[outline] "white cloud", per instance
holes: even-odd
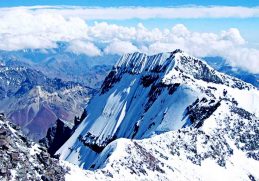
[[[75,41],[71,41],[67,49],[67,51],[74,52],[72,53],[79,54],[84,54],[90,56],[97,56],[101,55],[101,52],[98,47],[96,47],[93,43],[80,40],[73,40]]]
[[[120,39],[127,40],[131,40],[134,35],[135,37],[136,29],[133,27],[128,27],[120,26],[113,24],[109,24],[105,22],[100,22],[102,23],[95,23],[95,25],[90,27],[89,28],[88,35],[94,40],[99,40],[105,42],[109,41],[110,42]]]
[[[30,11],[22,9],[15,10],[10,8],[10,11],[5,11],[0,13],[0,39],[1,43],[0,48],[4,50],[16,50],[26,48],[48,48],[55,47],[57,41],[70,41],[70,40],[82,38],[82,37],[87,38],[87,31],[88,27],[84,20],[77,17],[66,18],[61,15],[52,13],[53,14],[43,13],[31,13]]]
[[[105,48],[104,52],[107,54],[117,54],[122,55],[127,53],[131,53],[139,51],[137,47],[132,44],[131,42],[123,41],[116,41],[111,43]]]
[[[173,18],[186,18],[190,19],[203,18],[242,18],[259,17],[259,7],[252,7],[230,6],[208,6],[170,7],[116,7],[110,7],[106,8],[102,7],[74,7],[58,6],[54,7],[42,6],[41,7],[37,7],[37,11],[41,13],[59,13],[66,17],[77,16],[81,17],[84,19],[99,19],[106,20],[110,19],[115,20],[139,18],[139,19],[162,18],[172,19]],[[35,11],[35,7],[22,7],[27,10]],[[1,10],[3,14],[6,8]],[[21,9],[21,7],[18,8]]]
[[[241,35],[238,29],[232,28],[227,31],[222,31],[222,34],[221,35],[223,39],[226,38],[226,40],[230,40],[237,44],[244,44],[245,42],[245,41]]]
[[[48,48],[52,48],[56,47],[56,43],[52,41],[39,36],[29,35],[0,35],[0,49],[3,50],[11,51],[12,50],[31,49],[39,49]]]
[[[53,8],[48,8],[47,7],[32,10],[32,8],[7,8],[0,10],[0,49],[5,50],[17,50],[31,48],[33,49],[38,48],[40,49],[56,47],[58,41],[68,42],[69,45],[67,50],[76,53],[83,53],[92,56],[97,56],[103,53],[109,54],[122,54],[137,51],[141,51],[150,54],[167,51],[172,51],[177,48],[180,48],[192,55],[200,57],[209,56],[221,56],[227,59],[230,64],[250,71],[255,73],[259,73],[259,49],[248,48],[247,42],[243,38],[238,29],[232,28],[217,33],[195,32],[190,30],[185,26],[181,24],[176,25],[169,29],[158,29],[160,28],[149,29],[140,23],[134,27],[127,27],[114,24],[109,24],[105,22],[97,23],[90,26],[85,22],[85,14],[86,9],[81,8],[77,9],[73,7],[69,9],[67,6],[65,9]],[[246,15],[253,16],[256,14],[257,8],[251,8],[246,11]],[[143,16],[149,17],[148,12],[143,12]],[[223,10],[228,14],[230,13],[223,6]],[[123,17],[125,13],[124,10],[119,16]],[[138,15],[138,7],[136,13],[132,16]]]
[[[253,73],[259,73],[258,66],[259,68],[259,50],[250,48],[241,48],[235,49],[237,48],[233,48],[230,50],[225,52],[224,55],[225,53],[224,57],[229,61],[232,66],[236,67],[240,67]]]

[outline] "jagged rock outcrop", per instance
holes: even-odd
[[[46,147],[48,151],[48,152],[52,157],[56,157],[54,155],[59,148],[67,141],[74,132],[75,130],[87,115],[86,111],[84,110],[80,118],[79,117],[75,117],[74,120],[74,124],[72,127],[71,125],[69,126],[65,123],[59,119],[57,120],[55,124],[48,129],[46,137],[40,140],[39,143]]]
[[[48,129],[46,137],[40,140],[39,143],[44,145],[47,149],[49,154],[52,156],[54,156],[55,152],[67,141],[72,134],[73,133],[72,128],[71,128],[64,123],[64,122],[59,119],[58,119],[54,125]]]
[[[65,175],[68,170],[66,167],[60,165],[59,160],[50,157],[50,156],[45,148],[34,143],[30,141],[22,134],[20,129],[9,121],[7,121],[3,114],[0,114],[0,180],[42,180],[46,181],[47,180],[60,181],[65,180]]]

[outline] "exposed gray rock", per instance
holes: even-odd
[[[18,128],[14,125],[8,121],[6,119],[2,113],[0,116],[0,176],[0,180],[29,180],[37,180],[60,181],[64,180],[64,176],[68,169],[60,165],[58,160],[50,157],[50,156],[45,148],[34,143],[26,139]]]

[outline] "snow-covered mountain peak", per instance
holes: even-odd
[[[227,101],[239,108],[255,114],[259,116],[259,110],[256,104],[259,100],[259,95],[258,90],[251,85],[240,80],[216,71],[201,60],[190,56],[180,50],[169,53],[165,53],[149,56],[145,54],[139,53],[128,54],[123,56],[114,67],[104,81],[99,94],[91,99],[86,109],[87,115],[86,117],[72,136],[57,152],[61,159],[65,159],[86,169],[93,168],[94,161],[107,145],[118,138],[123,138],[138,139],[149,138],[155,135],[191,126],[197,128],[201,127],[205,121],[209,119],[216,110],[222,110],[221,115],[228,111],[223,105]]]
[[[169,71],[173,68],[175,64],[181,63],[178,58],[175,57],[187,56],[187,54],[183,51],[179,49],[176,49],[176,50],[172,52],[168,52],[151,55],[148,55],[144,53],[134,52],[136,53],[129,53],[122,56],[119,61],[115,64],[114,69],[120,70],[123,72],[129,72],[133,74],[138,74],[142,72],[148,72],[165,73]]]
[[[182,51],[178,51],[176,50],[172,57],[173,58],[175,63],[174,66],[171,71],[166,73],[164,80],[164,82],[168,82],[175,81],[177,78],[184,82],[192,81],[192,82],[196,81],[193,79],[200,80],[201,80],[207,83],[222,84],[233,88],[244,89],[248,90],[251,89],[255,89],[253,86],[238,79],[219,72],[214,69],[210,66],[204,61],[198,58],[193,57]]]
[[[174,64],[174,61],[171,57],[170,59],[171,54],[169,53],[162,53],[150,56],[146,54],[142,53],[139,53],[135,52],[137,53],[132,53],[122,56],[115,66],[115,69],[120,69],[118,70],[129,72],[134,74],[138,74],[145,71],[146,72],[150,72],[154,71],[159,68],[165,64],[165,62],[169,62],[173,64]]]
[[[130,53],[123,56],[118,61],[115,65],[112,70],[106,78],[102,86],[102,93],[106,92],[112,87],[114,83],[119,82],[123,74],[139,75],[139,74],[143,75],[141,79],[144,84],[150,85],[154,82],[160,81],[166,85],[179,84],[192,84],[192,82],[196,82],[198,80],[208,83],[221,84],[229,87],[248,90],[252,89],[256,89],[255,87],[238,79],[219,72],[215,70],[202,60],[191,56],[181,50],[177,49],[175,51],[171,52],[155,54],[156,55],[149,55],[142,53]]]

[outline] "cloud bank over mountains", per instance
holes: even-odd
[[[98,19],[109,20],[124,20],[136,18],[144,20],[154,18],[163,18],[167,19],[178,18],[186,19],[209,18],[259,18],[259,7],[253,7],[231,6],[199,6],[193,5],[191,6],[167,7],[89,7],[67,6],[43,6],[25,7],[21,7],[11,8],[14,10],[18,9],[18,10],[22,9],[29,10],[36,14],[39,13],[56,13],[60,14],[65,17],[78,16],[86,20],[94,20]],[[9,11],[9,8],[2,8],[2,11]]]
[[[239,67],[254,73],[259,73],[259,49],[248,48],[246,40],[243,38],[238,29],[232,28],[215,33],[197,32],[192,31],[182,24],[177,24],[171,28],[161,29],[157,28],[149,29],[140,23],[133,27],[121,26],[114,24],[110,24],[104,21],[97,22],[93,25],[87,24],[86,18],[91,19],[93,15],[89,15],[94,11],[88,11],[82,8],[70,8],[66,7],[65,9],[52,7],[24,8],[3,8],[0,13],[0,49],[8,51],[27,49],[45,49],[57,47],[57,42],[63,41],[69,43],[67,51],[79,54],[85,54],[89,56],[99,56],[103,54],[121,54],[139,51],[150,54],[154,54],[160,52],[172,51],[177,48],[181,48],[188,53],[198,57],[211,56],[221,56],[227,59],[230,64],[234,66]],[[259,17],[259,12],[257,8],[242,9],[247,16]],[[141,18],[148,17],[149,11],[143,11],[142,14],[137,10],[135,15]],[[116,13],[109,10],[111,19]],[[120,18],[131,18],[122,16],[127,13],[123,12]],[[184,14],[184,7],[178,14]],[[95,9],[95,13],[99,14],[101,10]],[[240,10],[235,16],[239,17]],[[199,17],[204,16],[200,13]],[[181,16],[187,16],[186,14]]]

